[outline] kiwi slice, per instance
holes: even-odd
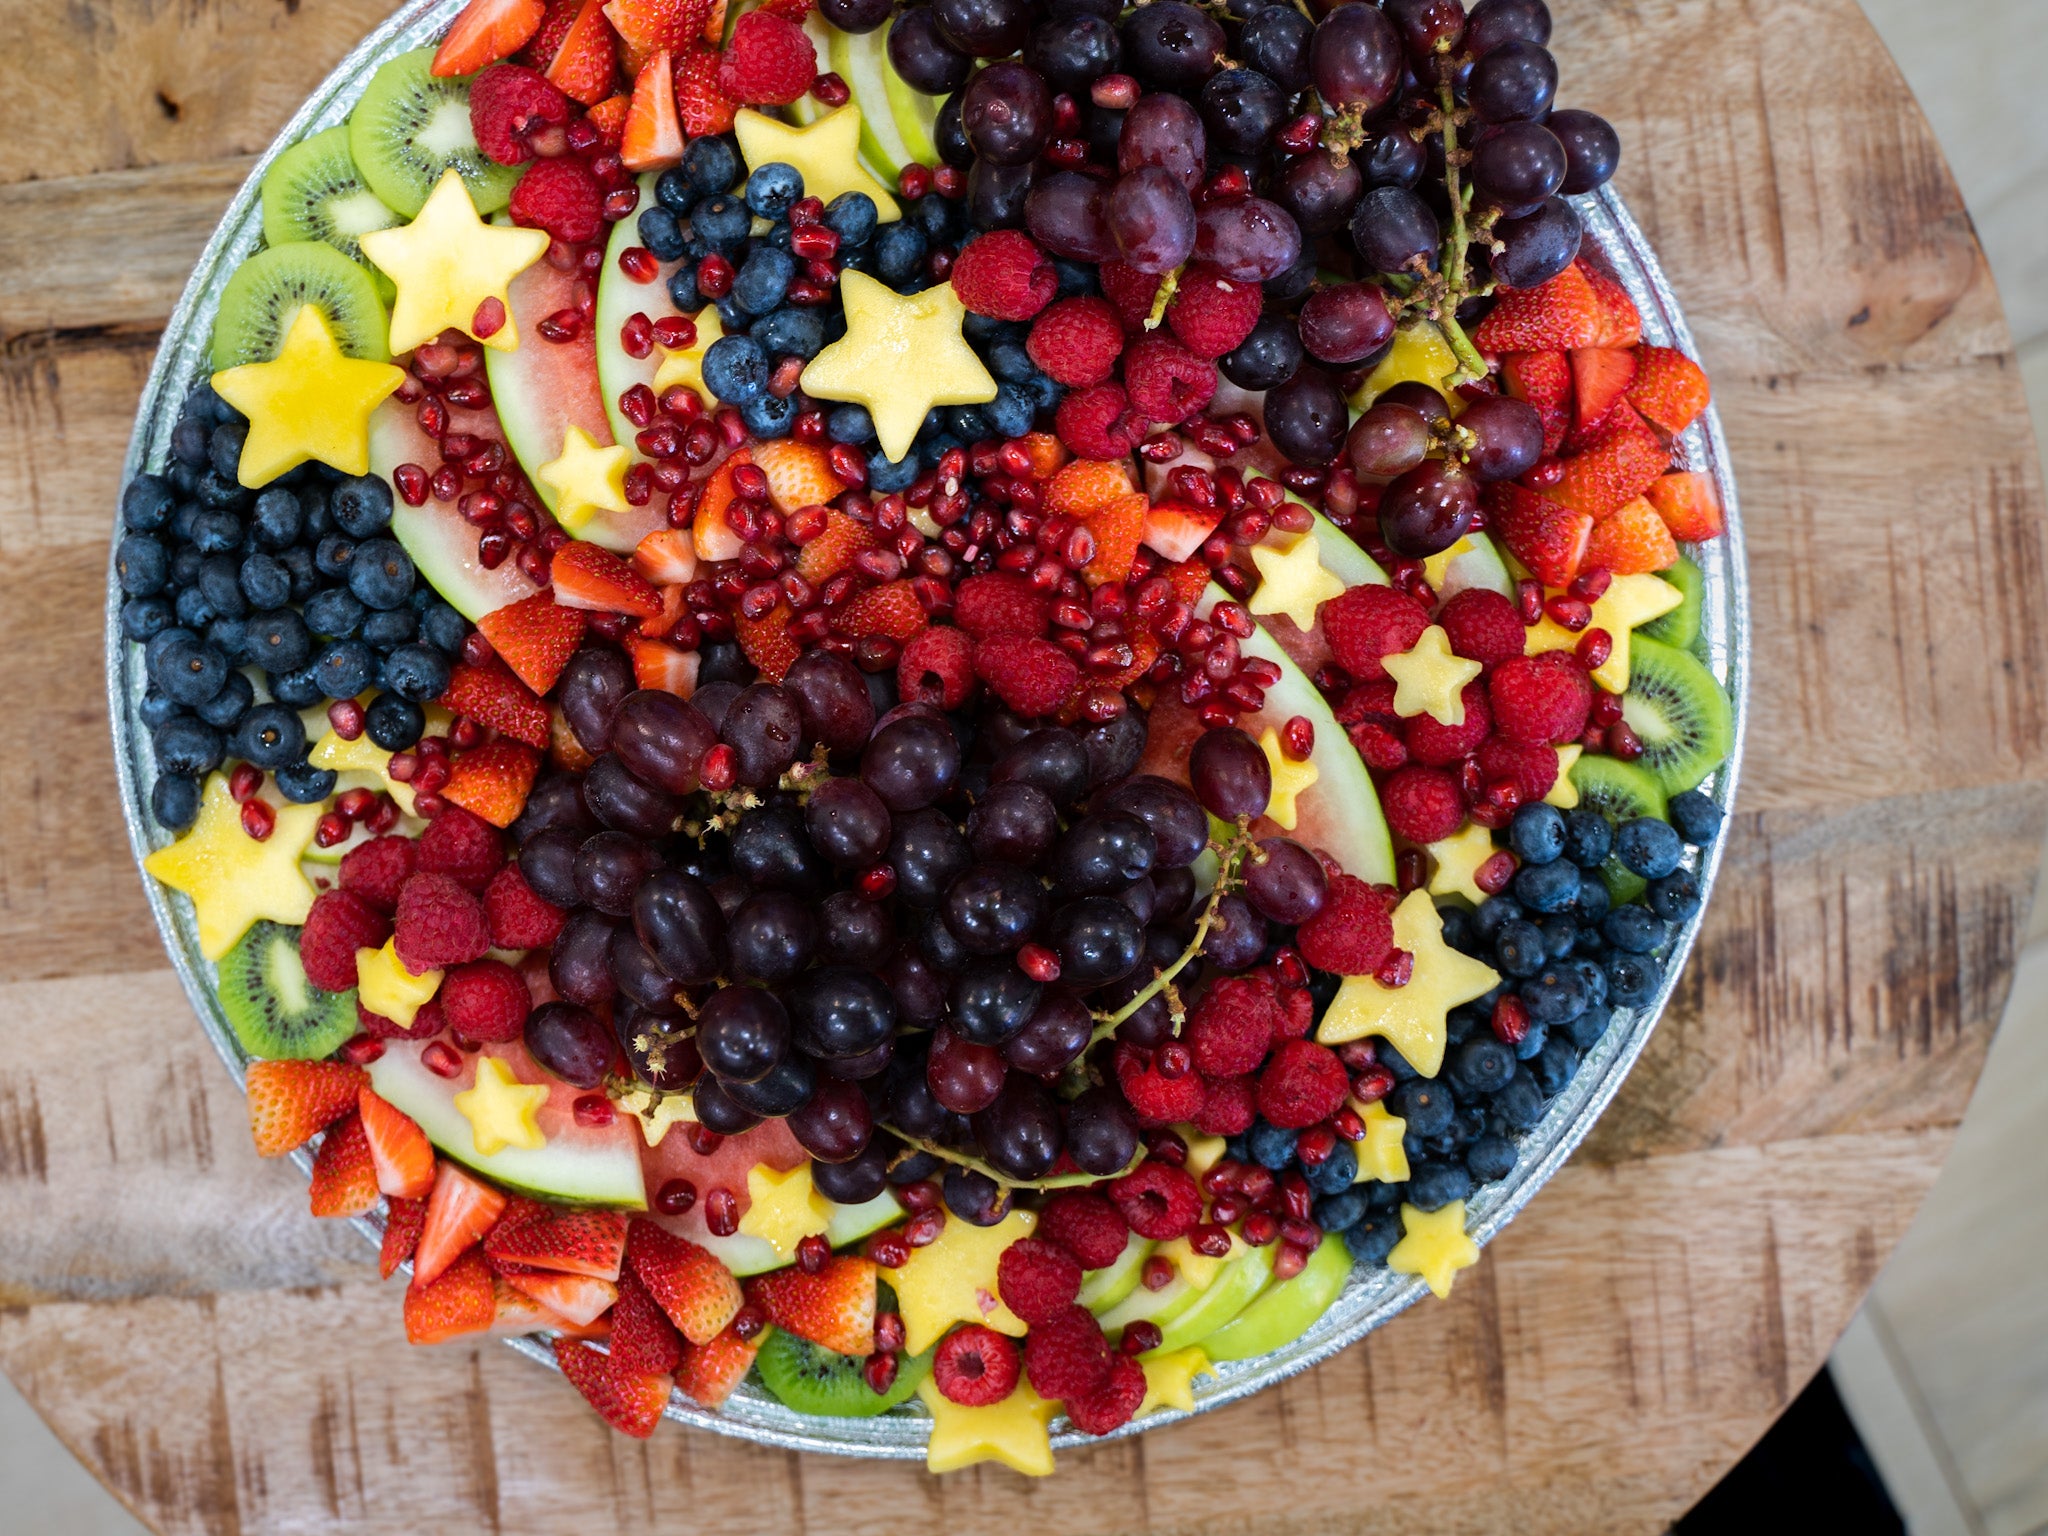
[[[365,262],[359,236],[398,224],[401,218],[372,192],[351,156],[347,127],[339,125],[304,140],[279,155],[261,184],[264,238],[272,247],[298,241],[325,241],[359,264]]]
[[[307,1060],[327,1057],[355,1034],[358,1028],[353,993],[335,994],[314,986],[306,975],[299,952],[299,929],[259,920],[220,962],[218,990],[227,1018],[244,1050],[255,1058],[277,1060]]]
[[[1727,757],[1733,742],[1732,710],[1725,691],[1702,662],[1682,649],[1636,638],[1631,647],[1629,687],[1622,700],[1623,717],[1645,746],[1637,766],[1653,774],[1668,795],[1694,788]]]
[[[779,1400],[797,1412],[836,1417],[873,1417],[908,1399],[931,1368],[932,1350],[916,1356],[900,1355],[897,1377],[887,1393],[875,1394],[863,1377],[864,1358],[838,1354],[777,1328],[763,1344],[754,1362],[764,1385]]]
[[[1569,775],[1580,796],[1580,807],[1598,810],[1617,823],[1639,817],[1666,817],[1666,793],[1657,778],[1640,766],[1607,756],[1582,755],[1575,763]],[[1599,871],[1615,905],[1624,905],[1637,899],[1647,887],[1645,881],[1615,858],[1609,858]]]
[[[248,258],[231,276],[222,293],[212,339],[212,364],[216,371],[275,358],[300,308],[311,303],[321,312],[342,351],[353,357],[388,362],[389,316],[369,271],[326,242],[307,240],[274,245]]]
[[[479,213],[486,216],[507,206],[521,169],[496,165],[478,146],[470,120],[468,79],[436,78],[430,71],[433,48],[404,53],[378,69],[347,123],[351,156],[372,193],[406,219],[416,217],[447,170],[459,171]]]
[[[1681,555],[1674,565],[1658,573],[1659,578],[1677,588],[1684,597],[1681,605],[1635,631],[1636,638],[1647,637],[1657,642],[1689,651],[1699,637],[1704,577],[1698,566],[1688,557]]]

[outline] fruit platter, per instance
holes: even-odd
[[[1679,306],[1610,184],[1622,147],[1608,123],[1561,100],[1543,0],[1260,5],[1257,0],[421,0],[368,37],[281,133],[221,222],[164,337],[131,442],[108,579],[107,674],[127,821],[157,921],[203,1026],[246,1091],[256,1149],[309,1175],[309,1219],[351,1220],[376,1247],[395,1328],[422,1347],[494,1336],[551,1367],[615,1430],[645,1438],[666,1418],[773,1446],[1050,1474],[1055,1453],[1230,1403],[1322,1360],[1455,1280],[1572,1152],[1620,1086],[1677,981],[1712,886],[1743,739],[1747,608],[1733,476]]]

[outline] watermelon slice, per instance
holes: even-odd
[[[485,614],[532,595],[536,588],[511,559],[487,570],[477,558],[479,531],[460,516],[455,503],[430,499],[419,508],[410,507],[394,486],[392,532],[436,591],[472,622]],[[397,467],[410,462],[430,471],[441,463],[439,445],[419,427],[414,408],[389,398],[372,413],[370,428],[371,471],[390,481]],[[490,411],[455,410],[450,414],[453,428],[487,441],[502,440],[496,418]]]
[[[1340,580],[1347,590],[1360,585],[1388,585],[1387,573],[1360,546],[1322,514],[1311,508],[1312,524],[1310,531],[1317,539],[1321,565]],[[1267,635],[1285,651],[1299,669],[1309,677],[1334,659],[1320,622],[1303,632],[1287,615],[1271,614],[1258,617]],[[1275,529],[1260,542],[1268,547],[1290,547],[1294,536]],[[1247,552],[1238,551],[1234,560],[1256,576],[1256,569]]]
[[[658,275],[651,283],[638,283],[621,271],[618,262],[622,252],[640,243],[637,217],[628,217],[613,226],[597,288],[594,318],[595,363],[605,412],[613,442],[630,443],[637,430],[619,409],[619,397],[636,384],[652,385],[663,358],[658,348],[644,358],[631,357],[620,342],[620,330],[633,313],[644,313],[650,322],[681,314],[669,298],[667,282],[681,262],[660,263]],[[653,206],[658,173],[649,173],[639,177],[640,209]]]

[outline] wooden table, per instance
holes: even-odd
[[[352,1231],[309,1219],[301,1177],[252,1154],[243,1109],[164,963],[114,811],[98,633],[108,534],[134,401],[188,264],[255,152],[391,0],[105,0],[69,7],[10,0],[0,65],[0,328],[5,337],[0,474],[0,1043],[0,1363],[92,1470],[157,1531],[584,1532],[608,1510],[632,1530],[1069,1531],[1660,1530],[1742,1454],[1818,1366],[1936,1174],[2000,1013],[2048,825],[2048,650],[2039,469],[2001,308],[1960,198],[1919,111],[1852,0],[1556,0],[1567,102],[1611,115],[1627,144],[1620,181],[1690,313],[1738,463],[1752,559],[1757,669],[1740,811],[1703,942],[1639,1069],[1588,1145],[1457,1289],[1285,1388],[1184,1426],[1079,1455],[1043,1484],[992,1469],[935,1480],[912,1468],[782,1455],[666,1427],[646,1446],[607,1434],[559,1379],[495,1345],[408,1349],[397,1303]]]

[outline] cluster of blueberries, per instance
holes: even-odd
[[[125,638],[144,646],[147,688],[140,705],[158,768],[151,809],[161,825],[179,831],[196,818],[204,776],[232,757],[274,773],[283,797],[312,804],[332,794],[336,774],[310,764],[301,708],[382,689],[366,710],[366,734],[388,751],[411,747],[425,730],[424,705],[444,692],[470,626],[414,570],[413,562],[390,532],[393,493],[378,476],[350,477],[310,463],[253,492],[236,479],[247,426],[244,418],[203,383],[185,400],[163,471],[138,475],[124,489],[114,572],[125,598],[119,620]]]
[[[1325,1232],[1341,1233],[1356,1261],[1382,1265],[1402,1234],[1398,1208],[1405,1202],[1431,1212],[1511,1173],[1517,1162],[1519,1138],[1539,1124],[1548,1103],[1573,1080],[1583,1055],[1605,1035],[1618,1006],[1642,1005],[1654,997],[1663,974],[1655,955],[1701,903],[1697,877],[1680,866],[1686,844],[1704,848],[1718,835],[1723,813],[1696,789],[1671,797],[1667,821],[1641,816],[1616,825],[1592,806],[1566,813],[1541,803],[1520,808],[1509,826],[1509,844],[1522,864],[1511,888],[1470,912],[1450,907],[1443,912],[1445,941],[1501,970],[1504,981],[1489,994],[1448,1014],[1445,1066],[1436,1078],[1423,1078],[1387,1041],[1375,1041],[1377,1058],[1397,1078],[1385,1104],[1405,1124],[1408,1182],[1354,1184],[1358,1163],[1352,1147],[1339,1139],[1326,1160],[1309,1167],[1296,1158],[1298,1133],[1258,1121],[1246,1135],[1230,1139],[1225,1155],[1279,1172],[1297,1166],[1315,1195],[1312,1217]],[[1526,1034],[1510,1047],[1491,1028],[1496,1003],[1512,993],[1529,1013]],[[1315,972],[1311,984],[1319,1015],[1333,997],[1340,979]],[[1614,901],[1613,892],[1637,885],[1648,905]],[[1568,875],[1571,896],[1557,899]]]
[[[749,431],[762,440],[787,435],[797,412],[796,397],[776,397],[768,387],[778,361],[791,355],[807,360],[845,333],[839,306],[789,304],[788,292],[804,265],[792,252],[791,207],[805,195],[801,173],[783,162],[765,164],[746,174],[734,140],[722,135],[692,141],[681,164],[658,178],[654,201],[638,215],[639,240],[658,260],[681,263],[667,283],[675,308],[692,315],[709,303],[717,312],[723,334],[707,351],[702,368],[706,387],[720,401],[738,408]],[[953,447],[1025,434],[1061,398],[1062,388],[1033,364],[1023,347],[1027,327],[969,315],[963,332],[998,382],[996,398],[982,405],[932,409],[911,452],[897,462],[882,455],[868,411],[852,403],[831,408],[827,424],[831,438],[868,451],[870,486],[879,493],[901,491]],[[822,223],[840,238],[833,262],[841,270],[861,270],[905,294],[931,285],[930,254],[939,248],[964,246],[978,233],[967,226],[966,203],[932,192],[905,203],[902,219],[881,226],[875,202],[863,192],[843,192],[825,207]],[[711,300],[699,288],[699,263],[713,253],[733,264],[730,292]],[[1065,261],[1058,264],[1061,298],[1097,291],[1092,270]],[[769,227],[756,235],[757,218]]]

